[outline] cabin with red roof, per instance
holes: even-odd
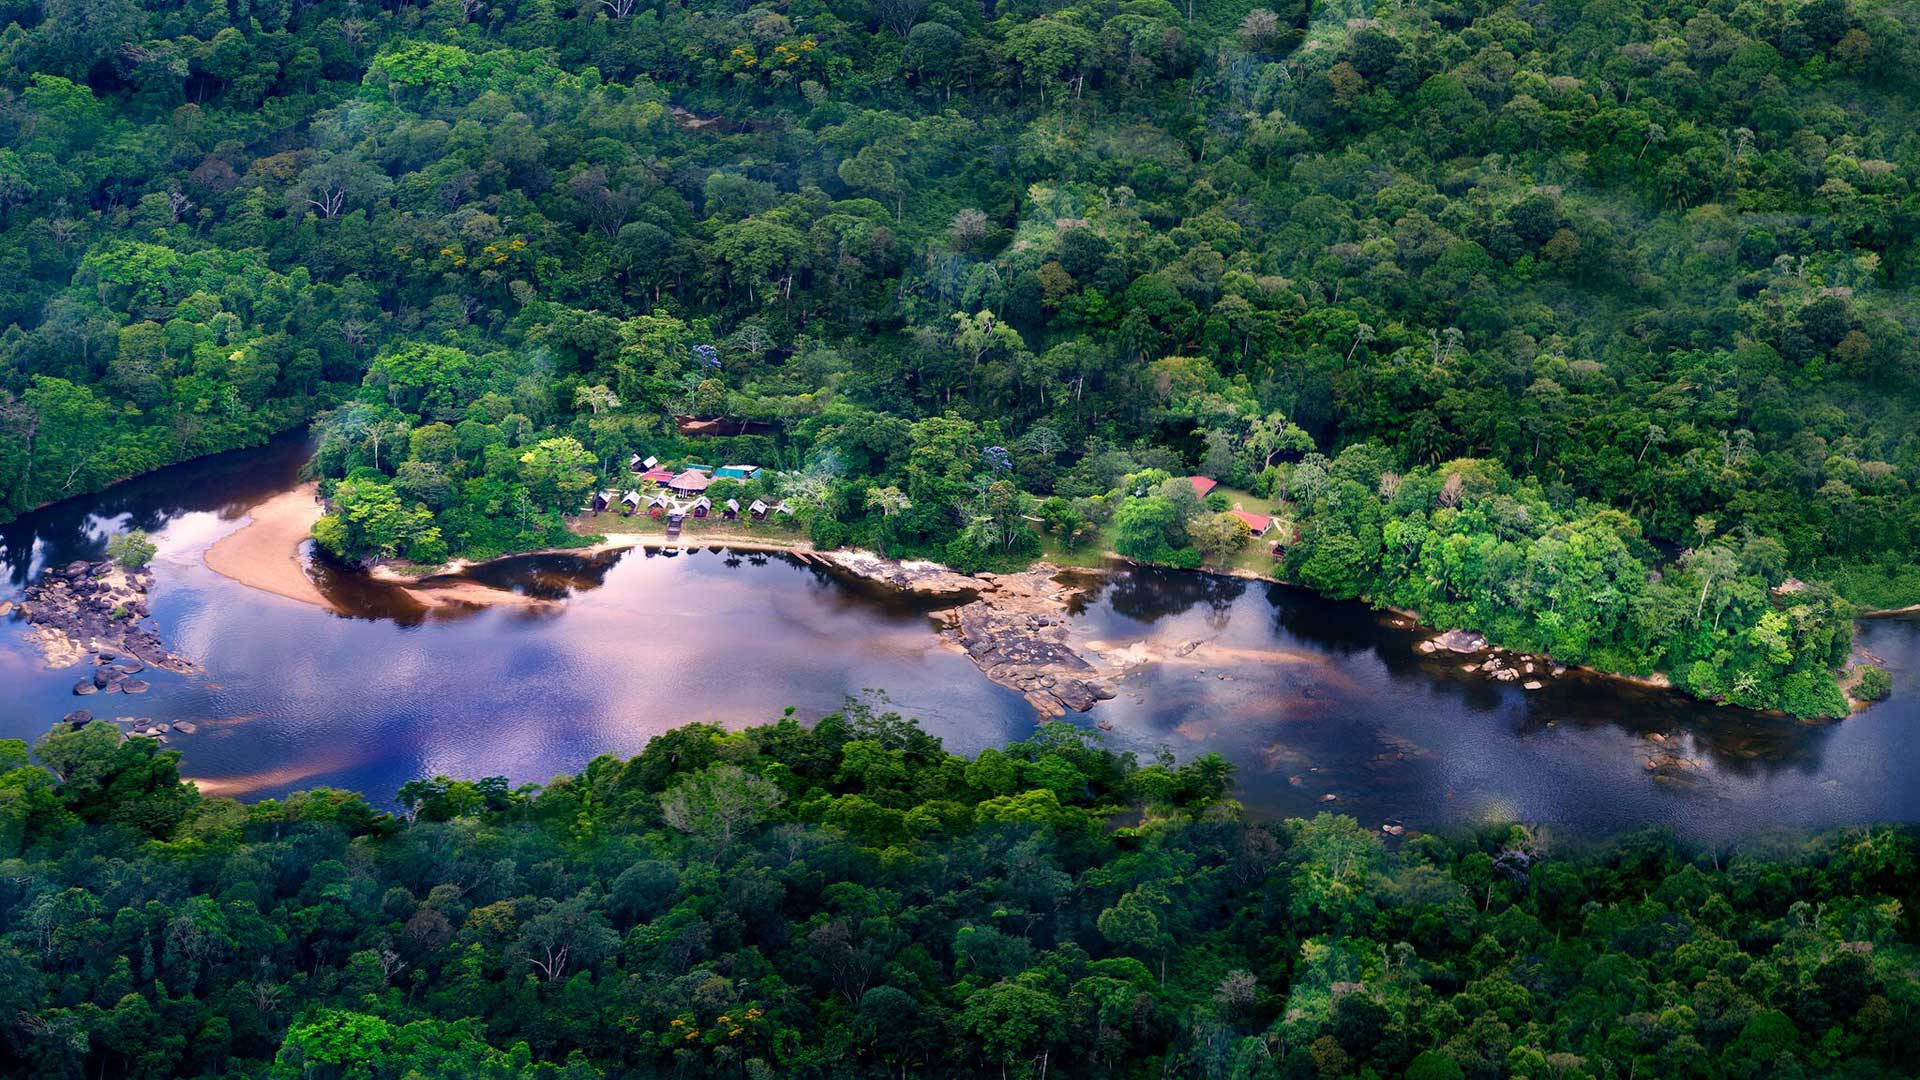
[[[1193,488],[1197,496],[1204,498],[1217,486],[1217,482],[1211,478],[1195,475],[1186,478]]]
[[[1260,537],[1266,535],[1273,527],[1273,520],[1271,516],[1248,512],[1236,509],[1230,512],[1248,526],[1253,537]]]

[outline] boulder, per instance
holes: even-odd
[[[96,694],[99,688],[95,686],[91,679],[84,679],[77,681],[71,692],[77,696],[84,696]]]
[[[1430,639],[1436,648],[1463,654],[1480,652],[1487,648],[1487,641],[1482,635],[1454,628]]]
[[[150,687],[148,683],[138,679],[128,678],[116,685],[122,692],[128,694],[139,694],[147,692]]]
[[[63,717],[63,721],[71,725],[77,729],[91,722],[94,718],[90,711],[83,709],[76,709],[71,711]]]

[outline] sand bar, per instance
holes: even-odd
[[[324,512],[311,482],[272,497],[250,508],[248,524],[210,545],[203,558],[210,569],[241,584],[332,611],[338,610],[308,576],[300,548]],[[506,604],[530,607],[552,607],[554,602],[455,578],[422,581],[376,568],[373,577],[390,581],[415,602],[428,609]]]
[[[307,574],[299,549],[324,511],[315,496],[316,486],[310,483],[272,497],[249,509],[250,522],[211,545],[204,554],[205,564],[215,572],[243,584],[304,603],[328,608],[332,607]]]
[[[529,608],[550,608],[559,606],[559,602],[495,587],[472,581],[451,580],[401,588],[402,592],[424,607],[431,610],[455,606],[492,606],[505,605]]]

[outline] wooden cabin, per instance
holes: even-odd
[[[666,496],[656,493],[648,502],[648,513],[651,518],[658,520],[662,518],[670,508],[670,503]]]
[[[621,500],[623,516],[631,516],[638,508],[641,502],[640,492],[630,490],[625,493]]]
[[[646,472],[641,475],[641,480],[659,487],[665,487],[670,483],[674,476],[672,471],[656,465],[648,468]]]
[[[596,491],[591,496],[587,506],[588,512],[596,514],[606,511],[611,505],[615,494],[610,491]]]
[[[1207,477],[1194,475],[1186,478],[1195,491],[1196,495],[1204,499],[1217,485],[1217,481]]]
[[[693,517],[703,519],[707,517],[712,505],[710,499],[705,496],[701,496],[693,503],[691,508]]]
[[[748,507],[751,520],[758,522],[766,519],[767,515],[772,508],[762,500],[757,499]]]
[[[773,508],[775,513],[788,516],[792,516],[795,512],[786,500],[783,500]]]
[[[722,515],[724,519],[730,521],[737,520],[741,507],[736,499],[728,498],[723,505]]]

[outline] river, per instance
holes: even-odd
[[[206,669],[187,677],[152,670],[147,695],[71,697],[75,672],[47,670],[16,615],[0,626],[0,736],[33,740],[70,709],[195,723],[193,734],[171,734],[185,773],[209,791],[255,799],[320,785],[351,788],[385,802],[406,779],[438,773],[537,782],[579,769],[596,754],[636,754],[652,734],[693,721],[734,726],[834,711],[852,695],[917,718],[956,752],[970,753],[1030,734],[1035,717],[1019,695],[995,685],[933,633],[925,606],[875,594],[787,556],[714,550],[513,558],[485,569],[489,582],[566,599],[558,608],[419,614],[358,574],[323,573],[318,584],[350,617],[250,589],[211,573],[200,559],[209,544],[242,524],[247,507],[293,485],[307,446],[291,436],[257,449],[188,463],[0,525],[0,600],[13,599],[45,566],[100,557],[111,533],[140,526],[156,537],[154,619],[168,644]],[[1202,574],[1129,568],[1104,575],[1074,610],[1075,631],[1107,641],[1207,646],[1123,677],[1116,698],[1068,720],[1144,760],[1164,746],[1181,758],[1216,750],[1238,766],[1239,795],[1256,813],[1293,816],[1327,809],[1428,828],[1491,820],[1525,820],[1584,835],[1658,824],[1701,839],[1729,838],[1767,829],[1920,818],[1920,744],[1910,736],[1920,715],[1920,621],[1863,621],[1859,637],[1893,669],[1895,699],[1835,725],[1810,725],[1687,701],[1673,694],[1572,674],[1536,692],[1459,673],[1460,659],[1417,655],[1417,635],[1356,604],[1331,602],[1289,587]],[[1696,764],[1653,773],[1646,762],[1661,753]]]

